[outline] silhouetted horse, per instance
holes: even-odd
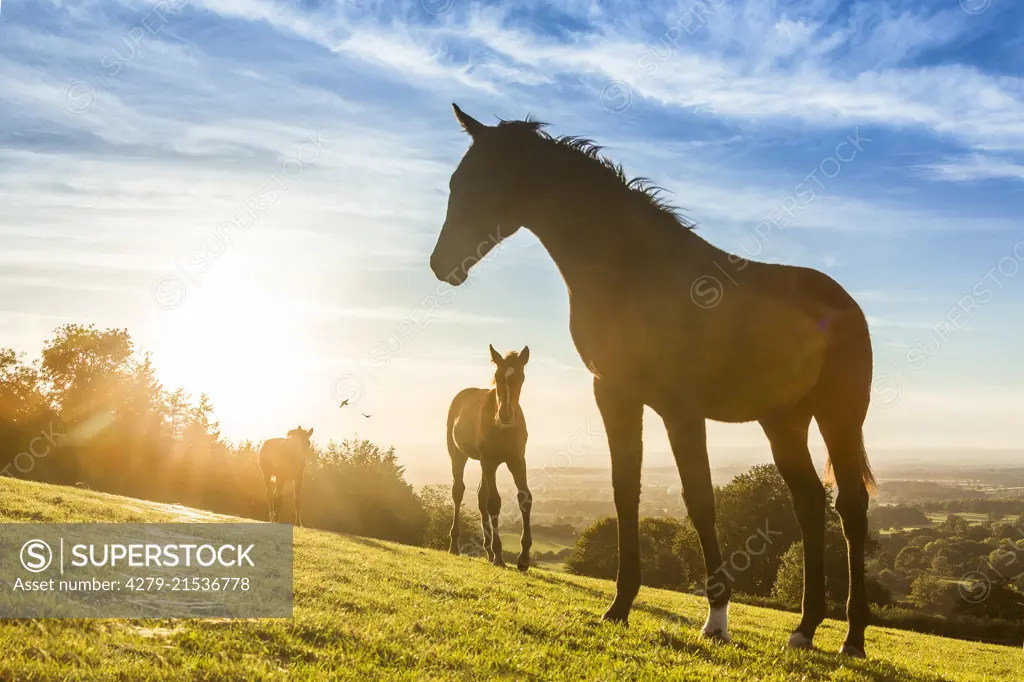
[[[266,488],[269,511],[269,521],[274,522],[280,520],[281,498],[282,488],[290,482],[292,486],[295,521],[295,525],[302,526],[300,508],[300,502],[306,456],[311,450],[310,438],[314,428],[304,430],[300,427],[289,431],[286,438],[276,438],[266,441],[261,448],[258,460]]]
[[[849,547],[849,629],[842,652],[863,657],[864,633],[869,615],[864,578],[866,511],[873,480],[862,439],[862,425],[868,409],[872,377],[872,351],[865,316],[845,290],[822,272],[804,268],[754,262],[727,253],[699,238],[644,179],[627,180],[621,169],[600,156],[596,144],[576,137],[552,138],[534,121],[511,121],[488,127],[455,108],[456,116],[473,143],[451,178],[447,216],[430,261],[436,277],[457,286],[492,247],[524,225],[537,236],[558,267],[570,292],[570,333],[582,360],[594,376],[594,394],[608,434],[619,539],[617,595],[604,618],[625,622],[640,585],[638,526],[644,405],[651,407],[664,421],[681,478],[684,500],[704,551],[710,612],[702,634],[728,640],[727,611],[731,590],[716,535],[714,500],[706,443],[706,419],[727,422],[759,421],[769,439],[775,461],[790,490],[805,541],[803,617],[788,646],[809,647],[826,610],[824,571],[825,493],[807,448],[808,426],[814,417],[825,440],[838,490],[837,505]]]
[[[504,358],[490,345],[489,350],[496,369],[492,389],[467,388],[459,392],[452,401],[447,418],[446,435],[453,476],[454,517],[450,535],[450,553],[459,554],[460,510],[465,489],[464,470],[468,459],[480,460],[482,473],[478,494],[484,546],[488,559],[497,566],[504,566],[499,528],[501,501],[496,482],[496,470],[503,462],[507,465],[516,485],[523,524],[520,555],[517,562],[518,569],[525,572],[529,566],[529,553],[532,543],[530,520],[532,497],[527,485],[525,451],[528,434],[525,419],[518,402],[524,379],[524,368],[529,359],[529,348],[508,353]]]

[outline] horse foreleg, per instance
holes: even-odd
[[[532,494],[527,485],[526,465],[525,458],[510,461],[508,465],[517,488],[517,495],[522,518],[523,529],[521,539],[521,552],[517,561],[517,568],[521,571],[527,571],[530,563],[530,550],[532,546],[532,536],[530,520],[532,505]]]
[[[618,533],[618,569],[616,581],[616,597],[603,618],[607,620],[625,622],[641,584],[638,524],[642,455],[642,425],[643,403],[609,386],[605,380],[594,378],[595,398],[604,423],[611,456],[613,494],[617,517]]]

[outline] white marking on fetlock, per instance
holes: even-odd
[[[787,644],[788,648],[795,649],[809,649],[813,648],[813,643],[811,638],[809,638],[801,632],[798,631],[791,634]]]
[[[729,643],[731,639],[728,633],[728,603],[727,605],[716,607],[711,607],[706,621],[702,629],[702,635],[706,637],[713,637]]]

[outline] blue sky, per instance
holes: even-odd
[[[426,263],[444,216],[448,178],[469,143],[451,116],[451,101],[485,122],[531,114],[552,124],[552,132],[593,137],[630,172],[657,180],[714,244],[757,258],[826,270],[858,298],[870,318],[877,358],[876,398],[867,429],[869,445],[879,448],[934,446],[1016,447],[1024,384],[1019,351],[1024,314],[1024,33],[1024,6],[1004,0],[896,2],[775,1],[492,3],[444,0],[402,3],[242,0],[31,0],[6,0],[0,14],[0,326],[4,344],[34,355],[55,326],[70,321],[129,328],[141,348],[151,351],[167,386],[210,391],[227,437],[267,438],[299,423],[313,425],[321,438],[360,434],[442,458],[444,413],[456,390],[489,381],[487,346],[533,349],[523,396],[535,463],[574,444],[577,464],[606,451],[586,374],[568,338],[565,285],[535,237],[523,230],[478,269],[463,291],[440,293]],[[761,444],[758,427],[714,425],[709,431],[713,448]],[[665,450],[661,426],[648,419],[649,449]],[[356,397],[356,410],[338,410],[336,396]]]

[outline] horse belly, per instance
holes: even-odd
[[[479,459],[479,454],[477,448],[477,420],[470,419],[460,416],[455,421],[453,425],[453,439],[455,444],[462,453],[468,457],[475,460]]]
[[[702,395],[707,417],[716,421],[743,422],[758,420],[774,411],[797,404],[807,396],[818,382],[826,355],[826,342],[823,335],[812,329],[805,329],[799,334],[761,334],[757,344],[744,344],[740,342],[745,336],[739,336],[734,343],[724,345],[720,351],[725,353],[723,360],[712,372],[704,377]],[[794,321],[794,327],[804,326]]]

